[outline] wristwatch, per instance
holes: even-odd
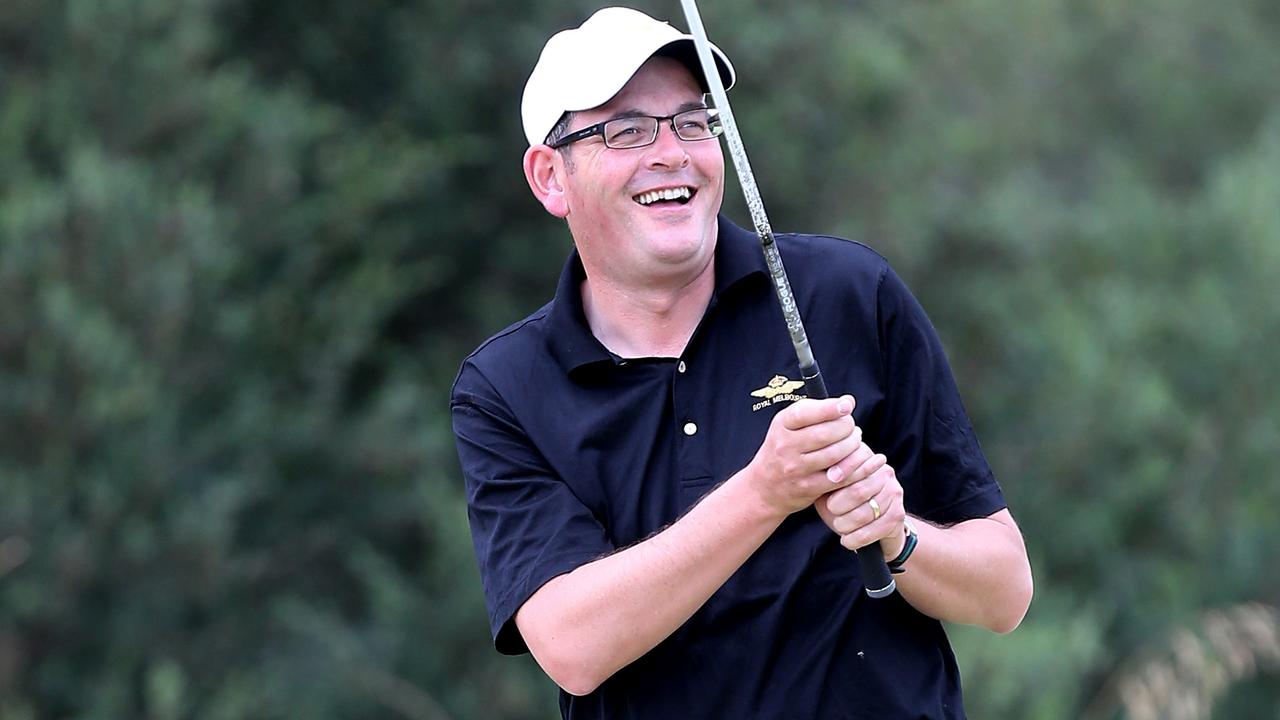
[[[902,574],[905,570],[904,565],[914,551],[918,543],[918,535],[915,527],[910,518],[904,519],[904,527],[906,535],[906,539],[901,551],[898,556],[888,562],[887,565],[891,574]]]

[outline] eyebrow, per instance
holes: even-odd
[[[630,108],[619,111],[605,120],[606,122],[618,119],[639,117],[642,116],[653,117],[649,112],[636,108]],[[685,112],[692,110],[707,109],[707,104],[702,100],[697,101],[689,101],[678,106],[674,114]]]

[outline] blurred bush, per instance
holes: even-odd
[[[503,659],[490,649],[445,402],[458,362],[480,340],[546,302],[570,241],[528,196],[520,171],[519,92],[545,38],[595,9],[563,0],[533,4],[218,0],[13,0],[0,5],[0,426],[0,718],[554,717],[553,692],[529,660]],[[741,72],[733,101],[775,228],[840,233],[879,248],[917,291],[943,336],[988,454],[1025,531],[1037,574],[1037,599],[1024,626],[1008,638],[954,628],[972,717],[1055,718],[1123,711],[1124,669],[1217,606],[1279,603],[1276,448],[1280,446],[1280,298],[1271,284],[1280,272],[1280,9],[1266,0],[870,2],[703,5],[707,26]],[[1231,716],[1276,716],[1280,703],[1274,672],[1214,696]],[[684,26],[675,2],[637,5]],[[747,222],[731,187],[729,214]]]

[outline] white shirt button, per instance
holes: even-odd
[[[695,435],[698,429],[696,424],[692,422],[688,422],[683,426],[683,431],[687,436],[691,436]]]
[[[678,362],[677,369],[678,373],[685,373],[687,369],[686,363],[682,360]]]

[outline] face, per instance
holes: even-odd
[[[676,137],[669,122],[662,122],[653,145],[629,149],[607,149],[599,135],[571,144],[554,159],[564,193],[565,215],[589,275],[627,285],[652,285],[709,269],[716,242],[716,216],[722,202],[724,161],[718,140],[684,141]],[[681,62],[656,56],[645,63],[617,95],[603,106],[574,114],[570,132],[627,114],[666,116],[705,105],[699,84]],[[654,201],[656,191],[686,190],[688,199]]]

